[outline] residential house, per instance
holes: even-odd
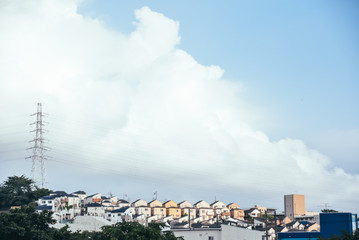
[[[281,226],[276,228],[278,234],[279,231],[280,232],[287,232],[290,230],[285,226]]]
[[[107,198],[102,198],[102,202],[100,203],[103,207],[105,211],[105,212],[109,212],[117,209],[121,209],[115,205],[113,205],[113,203]]]
[[[38,205],[35,211],[40,212],[44,210],[48,210],[53,212],[52,216],[58,223],[64,220],[68,220],[72,219],[76,216],[81,214],[80,199],[75,195],[69,195],[62,191],[57,191],[50,195],[44,196],[37,200]]]
[[[267,225],[267,220],[263,218],[254,218],[254,222],[253,223],[255,227],[259,226],[263,228],[265,228]]]
[[[181,217],[181,208],[175,207],[168,207],[170,208],[166,208],[166,214],[167,216],[171,216],[175,219],[177,219]]]
[[[178,202],[178,207],[183,208],[193,208],[193,205],[189,202],[185,200],[186,201],[183,201],[179,203]]]
[[[77,192],[73,192],[72,195],[75,195],[79,197],[81,199],[79,200],[84,200],[86,197],[86,192],[82,191],[75,191]]]
[[[171,200],[164,202],[162,206],[166,208],[166,215],[169,216],[173,216],[174,219],[177,219],[181,217],[181,208],[178,207],[177,203]]]
[[[210,204],[207,202],[203,200],[201,200],[197,202],[194,204],[194,207],[198,209],[201,208],[210,208]]]
[[[163,203],[163,207],[167,208],[172,207],[178,207],[178,204],[176,203],[172,200],[169,200]]]
[[[237,220],[237,225],[244,228],[251,228],[253,225],[253,223],[248,221],[242,220]]]
[[[145,206],[138,206],[133,208],[135,208],[135,213],[138,215],[144,215],[146,218],[151,216],[151,207]]]
[[[151,215],[154,216],[154,215],[160,217],[158,218],[162,218],[166,217],[166,208],[161,206],[153,206],[155,207],[151,207]]]
[[[212,207],[214,209],[220,209],[227,208],[227,206],[221,201],[217,201],[213,202],[211,205],[210,203],[210,207]]]
[[[203,200],[200,200],[194,204],[195,209],[196,207],[197,213],[197,217],[201,217],[204,219],[202,220],[207,220],[211,218],[213,218],[214,214],[213,208],[211,208],[209,203]]]
[[[233,202],[229,204],[228,203],[227,207],[229,210],[234,209],[239,209],[239,205]]]
[[[134,201],[132,204],[133,207],[144,206],[148,206],[148,203],[142,199],[137,199],[139,200]]]
[[[225,204],[221,201],[216,201],[211,204],[210,205],[211,208],[215,210],[214,211],[215,216],[219,216],[224,218],[228,218],[230,217],[230,213],[229,210]]]
[[[123,199],[119,199],[117,202],[117,206],[120,208],[124,207],[128,207],[132,205],[127,201]]]
[[[103,198],[101,204],[106,207],[111,207],[109,206],[113,207],[112,203],[107,199],[104,200]]]
[[[84,200],[86,197],[86,192],[82,191],[77,191],[73,193],[70,195],[74,195],[79,197],[80,201],[80,207],[84,206]]]
[[[70,194],[65,197],[61,199],[61,204],[58,209],[58,211],[60,215],[62,220],[70,220],[74,218],[76,216],[81,215],[81,202],[80,198],[76,195],[75,195]]]
[[[196,218],[196,208],[194,208],[192,204],[190,202],[186,201],[183,201],[179,203],[178,206],[179,207],[181,208],[181,216],[188,216],[189,214],[189,218],[192,219]],[[188,220],[188,217],[187,218]]]
[[[62,191],[55,191],[53,192],[48,195],[53,196],[54,196],[59,204],[58,206],[55,206],[55,211],[59,210],[57,209],[68,205],[68,194],[66,192]]]
[[[212,208],[208,208],[202,207],[201,208],[197,208],[197,216],[200,217],[204,220],[208,220],[214,217],[215,213],[214,215],[214,210]]]
[[[39,205],[41,206],[37,206],[35,210],[37,213],[41,213],[43,210],[52,211],[52,206],[46,205]]]
[[[255,205],[255,208],[259,210],[261,213],[261,215],[266,214],[267,210],[267,207],[264,207],[259,205]]]
[[[244,218],[245,214],[243,209],[239,209],[233,208],[230,211],[230,216],[235,219],[240,219],[244,220]]]
[[[116,206],[118,201],[118,197],[116,196],[111,196],[107,199],[113,204],[111,205],[115,205]]]
[[[193,208],[181,208],[181,216],[186,216],[187,220],[188,218],[193,219],[197,217],[196,214],[196,210],[198,209],[191,207]]]
[[[282,226],[287,224],[293,221],[287,216],[283,214],[279,214],[274,217],[277,219],[277,225],[282,225]]]
[[[135,213],[135,211],[133,207],[122,207],[124,208],[117,209],[107,213],[106,215],[106,219],[109,221],[114,223],[126,221],[133,221],[133,219],[132,217]]]
[[[141,214],[143,215],[134,214],[133,216],[132,214],[132,218],[134,222],[137,222],[143,225],[146,225],[147,221],[146,219],[147,219],[145,215]]]
[[[156,199],[154,200],[149,202],[148,205],[150,208],[151,206],[151,215],[155,215],[159,217],[159,218],[163,218],[166,217],[166,208],[162,206],[164,205],[158,200]]]
[[[97,193],[86,197],[84,200],[84,205],[85,205],[92,203],[101,203],[102,201],[101,194],[99,193]]]
[[[86,205],[85,206],[85,207],[87,215],[94,216],[98,216],[103,217],[105,215],[105,211],[103,206],[101,204],[97,203],[90,203]]]
[[[285,225],[289,230],[295,229],[299,229],[300,222],[298,221],[293,221]]]
[[[254,208],[249,208],[251,209],[244,210],[245,216],[245,217],[256,218],[260,217],[261,213],[258,209]]]
[[[305,227],[305,231],[310,232],[314,231],[318,231],[319,233],[320,229],[320,225],[316,222],[312,223],[308,223]]]
[[[69,206],[73,206],[74,209],[77,209],[81,207],[81,200],[79,196],[78,195],[70,194],[67,197],[67,203]]]
[[[37,200],[37,204],[40,206],[44,206],[40,208],[39,208],[39,212],[41,208],[43,210],[45,209],[53,211],[57,210],[57,208],[60,204],[60,203],[59,199],[56,199],[57,197],[53,195],[47,195],[42,197]],[[48,207],[45,208],[45,206],[46,206]]]
[[[159,200],[155,199],[155,200],[150,201],[148,204],[149,207],[162,207],[163,205]]]

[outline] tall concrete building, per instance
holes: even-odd
[[[303,195],[296,194],[293,194],[289,195],[285,195],[284,198],[284,205],[285,215],[289,217],[293,221],[295,216],[305,215],[306,212],[305,207],[305,196]]]

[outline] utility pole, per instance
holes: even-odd
[[[39,182],[42,188],[47,188],[47,181],[45,161],[48,159],[44,153],[49,150],[44,144],[46,140],[43,136],[45,130],[43,129],[44,123],[42,119],[46,115],[42,111],[42,104],[38,102],[37,107],[37,112],[29,116],[36,116],[36,121],[29,125],[35,125],[35,129],[29,132],[35,133],[33,140],[28,141],[34,145],[26,150],[32,150],[32,156],[27,157],[26,159],[32,159],[31,178],[35,183]]]
[[[275,230],[274,228],[275,232],[275,240],[278,239],[277,226],[277,217],[276,210],[274,210],[274,224]]]
[[[191,215],[190,217],[191,208],[190,207],[186,208],[188,209],[188,219],[189,229],[191,229]]]

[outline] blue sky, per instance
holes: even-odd
[[[337,162],[341,162],[347,171],[359,173],[359,165],[353,166],[359,156],[358,145],[351,142],[358,140],[359,118],[359,30],[357,26],[359,21],[358,11],[359,5],[358,1],[192,1],[99,1],[92,0],[81,3],[79,10],[82,14],[100,19],[110,28],[129,33],[135,29],[133,10],[146,6],[180,23],[181,42],[179,47],[189,53],[200,63],[206,65],[218,65],[225,70],[224,78],[233,81],[241,81],[247,89],[242,93],[247,101],[251,103],[253,108],[263,113],[262,118],[267,118],[256,127],[263,130],[274,140],[287,137],[303,139],[311,147],[321,150]]]
[[[0,106],[2,113],[0,120],[0,181],[11,175],[30,174],[31,161],[23,159],[33,153],[25,150],[32,145],[28,141],[32,139],[30,122],[35,120],[28,116],[36,110],[36,103],[43,102],[43,110],[47,113],[46,138],[51,149],[47,163],[49,188],[56,190],[112,193],[121,196],[124,192],[133,200],[139,198],[150,200],[155,190],[159,192],[160,200],[191,201],[218,199],[228,202],[240,202],[241,207],[249,207],[258,204],[282,209],[283,195],[293,193],[306,194],[307,210],[319,210],[322,202],[330,203],[337,210],[357,212],[359,192],[359,107],[359,62],[358,1],[189,1],[126,1],[28,0],[26,4],[16,0],[1,2],[0,7]]]

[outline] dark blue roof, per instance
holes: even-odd
[[[85,197],[87,198],[90,198],[100,193],[96,193],[94,194],[93,194],[89,196]]]
[[[111,211],[111,213],[122,213],[126,211],[129,207],[125,207]]]
[[[38,206],[37,205],[36,210],[52,210],[52,206],[42,205]]]
[[[311,222],[307,221],[299,221],[299,223],[304,225],[313,224]]]
[[[102,205],[98,203],[90,203],[86,205],[84,206],[86,207],[101,207]]]
[[[82,191],[77,191],[73,193],[71,194],[86,194],[86,192]]]
[[[63,191],[55,191],[51,193],[50,194],[50,195],[65,196],[69,195],[65,192]]]
[[[51,195],[53,196],[47,195],[48,196],[44,196],[39,199],[46,200],[51,200],[56,198],[56,196]]]
[[[78,195],[69,194],[68,197],[77,197],[78,199]]]

